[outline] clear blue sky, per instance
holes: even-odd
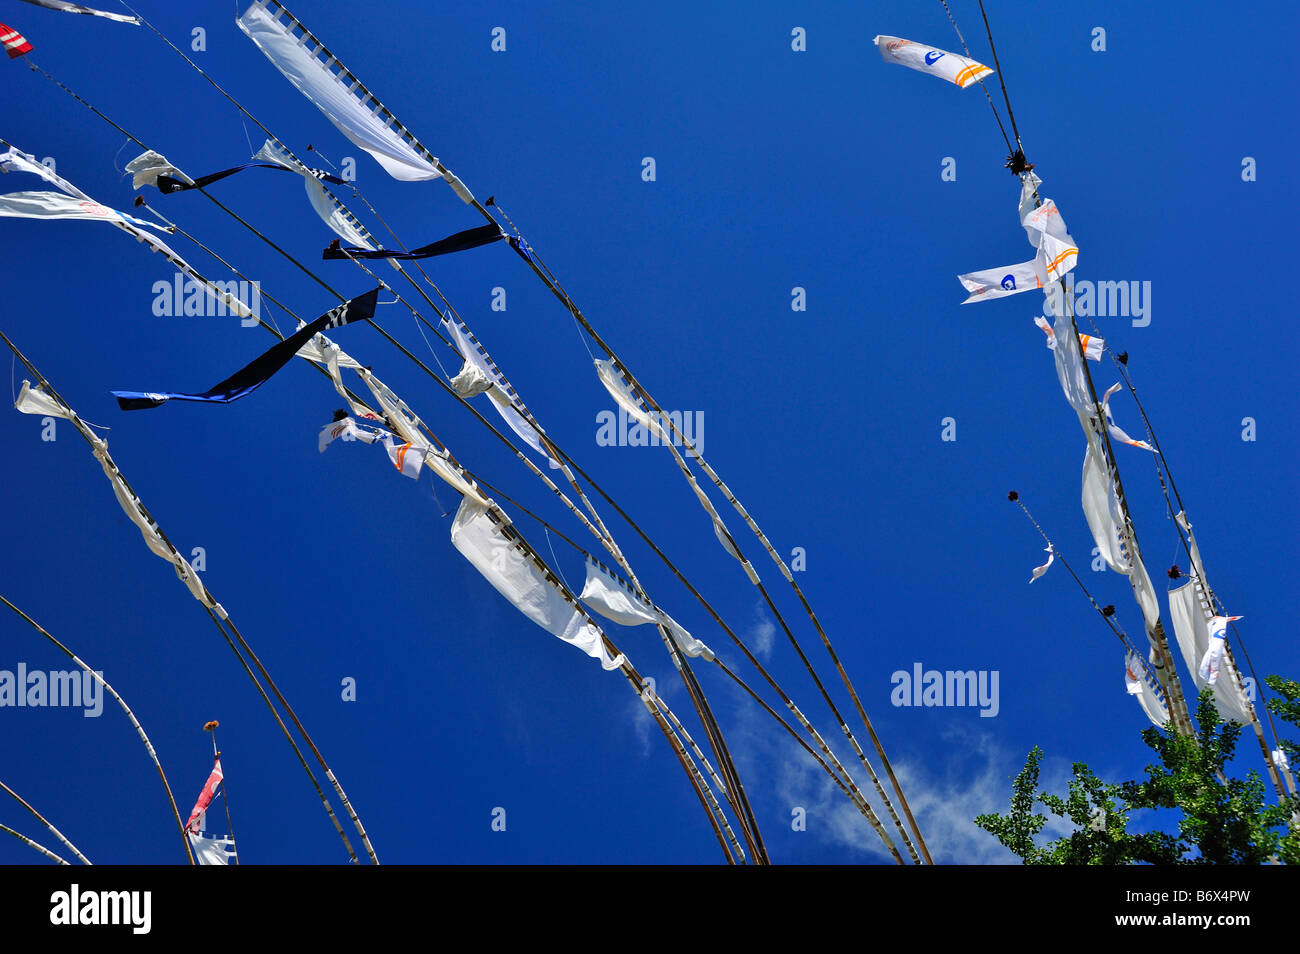
[[[1126,580],[1088,570],[1092,543],[1078,503],[1083,441],[1033,321],[1037,294],[964,307],[956,274],[1029,258],[1001,139],[983,96],[883,63],[870,40],[879,32],[958,48],[943,9],[936,4],[750,4],[742,15],[685,3],[449,6],[319,2],[293,10],[481,198],[495,194],[601,332],[666,408],[704,412],[706,454],[784,553],[807,551],[800,583],[828,629],[907,788],[937,861],[1007,860],[968,819],[1003,806],[1028,748],[1043,746],[1048,784],[1081,759],[1107,778],[1133,777],[1149,759],[1140,710],[1123,692],[1120,647],[1059,566],[1028,587],[1043,544],[1005,494],[1014,487],[1126,631],[1142,632]],[[400,479],[377,450],[341,444],[318,456],[315,435],[340,403],[324,379],[297,361],[257,393],[229,407],[175,404],[143,414],[118,411],[109,388],[201,390],[240,367],[272,340],[229,319],[154,317],[152,285],[173,271],[121,233],[89,223],[5,220],[5,330],[87,420],[108,426],[114,457],[174,542],[206,549],[206,580],[295,704],[361,813],[383,862],[719,862],[719,849],[677,763],[626,684],[513,611],[449,545],[451,489]],[[1112,2],[1040,11],[995,2],[988,7],[1025,147],[1081,247],[1077,279],[1151,282],[1151,325],[1099,318],[1102,334],[1129,362],[1195,525],[1212,584],[1242,623],[1259,674],[1300,672],[1289,606],[1298,594],[1286,548],[1296,537],[1295,323],[1288,320],[1288,213],[1296,208],[1297,88],[1285,44],[1297,27],[1294,5],[1264,2],[1233,11],[1203,1],[1147,6]],[[305,778],[234,658],[169,568],[145,550],[85,446],[65,424],[45,443],[37,419],[0,412],[0,479],[7,490],[0,590],[105,674],[150,731],[185,813],[210,768],[203,722],[218,718],[236,833],[245,863],[337,863],[347,858]],[[596,446],[596,413],[610,405],[567,314],[507,247],[493,246],[434,261],[429,269],[553,436],[642,522],[766,662],[830,740],[840,736],[794,655],[661,449]],[[33,42],[33,59],[193,176],[240,163],[261,143],[255,128],[147,30],[3,1],[0,18]],[[182,854],[160,784],[120,710],[92,720],[75,710],[0,709],[0,774],[97,862],[179,863]],[[234,25],[231,4],[141,2],[141,11],[179,45],[203,26],[207,49],[192,56],[296,152],[356,157],[359,187],[411,246],[480,223],[443,183],[396,183],[295,92]],[[709,667],[700,667],[776,862],[881,862],[878,841],[798,749]],[[120,167],[140,150],[18,60],[3,64],[4,136],[107,204],[127,210],[134,194]],[[335,338],[400,393],[465,464],[580,537],[584,533],[493,437],[369,327],[343,328]],[[350,296],[371,286],[351,264],[318,260],[330,237],[290,176],[250,171],[211,191]],[[196,193],[162,196],[145,197],[310,319],[335,300]],[[998,671],[1000,709],[891,707],[891,674],[913,668]],[[1160,591],[1177,544],[1148,454],[1118,449],[1147,564]],[[740,656],[656,558],[604,510],[655,599],[742,672]],[[609,628],[684,719],[690,707],[654,633]],[[834,675],[797,603],[738,519],[728,520],[829,684]],[[5,610],[0,668],[63,669],[65,660]],[[991,62],[974,3],[951,3],[976,57]],[[410,315],[391,307],[379,322],[431,362]],[[213,279],[225,271],[177,235],[173,246]],[[0,803],[0,821],[49,841],[16,806]],[[559,570],[580,586],[582,560],[558,543]],[[27,847],[3,839],[0,862],[40,861]],[[1113,405],[1122,425],[1139,435],[1137,411],[1125,395]],[[549,558],[545,537],[520,513],[517,523]],[[1253,741],[1242,740],[1242,769],[1259,766]],[[807,52],[791,51],[792,28],[807,29]],[[793,287],[806,288],[807,312],[791,311]],[[791,830],[792,808],[807,809],[807,831]],[[495,26],[506,28],[506,52],[489,49]],[[1241,181],[1245,156],[1257,160],[1258,181]],[[943,157],[956,159],[956,182],[941,181]],[[941,441],[943,418],[956,418],[956,442]],[[657,182],[640,178],[645,156],[657,160]],[[496,286],[507,290],[506,312],[489,309]],[[491,831],[493,808],[506,809],[507,831]],[[1257,441],[1242,441],[1242,418],[1256,419]],[[343,678],[356,679],[357,701],[341,700]],[[3,191],[39,187],[14,175]]]

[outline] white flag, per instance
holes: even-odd
[[[430,159],[418,152],[394,126],[404,129],[335,59],[325,60],[319,46],[308,49],[306,36],[299,32],[305,29],[280,5],[270,12],[265,0],[257,0],[237,21],[238,26],[259,48],[279,71],[313,103],[339,131],[353,143],[373,156],[390,175],[401,181],[421,181],[440,177],[441,173]]]
[[[1155,450],[1151,445],[1143,441],[1134,440],[1115,424],[1109,405],[1110,397],[1122,387],[1121,383],[1117,382],[1105,392],[1103,399],[1103,408],[1106,416],[1111,437],[1128,445],[1154,452]]]
[[[605,670],[619,669],[626,660],[622,654],[611,658],[604,644],[601,632],[570,602],[560,584],[519,547],[518,542],[507,537],[502,526],[495,523],[489,513],[491,508],[499,517],[504,515],[490,501],[485,504],[467,495],[459,507],[451,529],[452,544],[504,598],[536,624],[600,662]]]
[[[1045,564],[1033,569],[1030,584],[1045,574],[1054,561],[1054,549],[1050,546],[1044,549],[1049,553],[1049,559]]]
[[[340,420],[332,422],[324,427],[320,433],[318,440],[318,451],[322,453],[335,439],[358,440],[368,444],[373,443],[381,436],[382,432],[376,429],[360,428],[351,417],[346,417]]]
[[[1240,616],[1214,616],[1209,622],[1210,638],[1209,645],[1202,659],[1197,673],[1207,684],[1212,686],[1216,684],[1220,670],[1220,663],[1226,647],[1226,630],[1228,622],[1244,618]]]
[[[384,435],[381,439],[390,459],[398,471],[404,476],[417,480],[424,463],[424,452],[410,443],[395,445],[391,435]]]
[[[958,276],[960,282],[971,294],[962,304],[1008,296],[1043,287],[1045,274],[1038,268],[1038,259],[1020,264],[970,273]]]
[[[1105,350],[1105,340],[1095,336],[1079,334],[1079,338],[1081,349],[1087,359],[1099,362]],[[1046,334],[1046,347],[1050,350],[1056,350],[1056,343],[1054,331],[1052,327],[1043,316],[1039,316],[1034,319],[1035,324]]]
[[[907,67],[946,80],[964,88],[994,72],[991,68],[963,56],[923,45],[906,39],[885,35],[878,35],[873,39],[884,61]]]

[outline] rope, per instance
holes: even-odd
[[[1011,144],[997,109],[988,90],[983,76],[979,81],[995,118],[1009,153],[1013,151]],[[947,0],[940,0],[957,35],[967,59],[973,59],[962,34],[948,6]]]
[[[1009,118],[1016,141],[1017,148],[1023,156],[1023,149],[1020,136],[1009,99],[1003,73],[998,58],[995,45],[984,6],[983,0],[978,0],[981,13],[986,29],[986,34],[988,38],[993,56]]]

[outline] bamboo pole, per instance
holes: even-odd
[[[102,675],[94,670],[26,613],[0,594],[0,600],[73,661],[85,672],[91,675],[118,703],[135,729],[158,773],[163,785],[188,857],[190,864],[195,864],[195,860],[168,780],[153,745],[138,719],[116,690],[103,679]]]

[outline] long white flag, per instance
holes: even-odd
[[[389,174],[400,181],[421,181],[439,178],[441,173],[432,162],[413,147],[410,140],[394,129],[395,125],[405,131],[391,114],[333,58],[321,59],[324,49],[310,34],[295,35],[295,29],[305,30],[279,3],[274,13],[268,11],[265,0],[258,0],[236,21],[240,28],[288,80],[322,112],[339,131],[357,146],[372,155]]]
[[[962,88],[969,86],[995,71],[990,68],[963,56],[920,44],[906,39],[885,35],[877,35],[873,41],[879,50],[884,61],[907,67],[953,83]]]

